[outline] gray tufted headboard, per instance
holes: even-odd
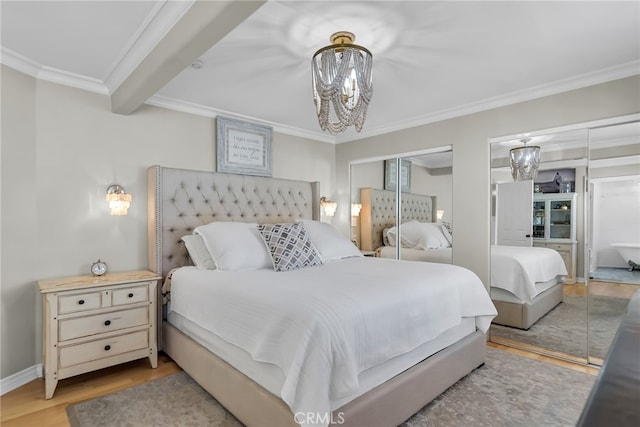
[[[362,206],[360,213],[360,222],[361,250],[374,250],[383,245],[382,231],[396,225],[396,191],[368,188],[360,188],[360,199]],[[435,212],[436,206],[435,196],[406,193],[401,194],[401,214],[402,222],[413,220],[424,222],[432,222],[436,216]]]
[[[192,233],[195,227],[215,221],[226,221],[268,223],[292,222],[298,219],[319,219],[319,183],[189,170],[153,166],[148,169],[148,235],[149,269],[164,276],[173,268],[189,264],[185,247],[180,240],[183,235]]]

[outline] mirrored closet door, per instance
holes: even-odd
[[[602,364],[621,319],[632,295],[640,289],[640,203],[640,121],[589,129],[589,213],[588,277],[589,287],[588,322],[589,328],[588,345],[589,363]]]
[[[635,266],[633,249],[640,247],[640,114],[625,117],[608,119],[560,132],[525,134],[491,140],[491,297],[499,312],[491,328],[491,341],[581,363],[602,364],[630,299],[640,288],[640,271]],[[511,149],[528,145],[540,147],[538,171],[532,179],[522,179],[529,172],[511,159]],[[546,271],[547,267],[559,263],[567,272]],[[533,269],[546,273],[542,276],[532,273]],[[514,160],[523,159],[515,150]],[[546,249],[547,253],[535,252],[536,248]]]
[[[420,261],[451,262],[452,254],[451,196],[452,186],[452,148],[448,146],[389,158],[351,162],[351,173],[352,239],[366,255],[388,258]]]
[[[517,138],[491,142],[492,215],[491,220],[491,297],[499,312],[491,328],[492,341],[533,351],[544,352],[582,363],[587,362],[587,289],[583,279],[585,234],[585,184],[587,176],[588,132],[585,128],[573,131],[536,135],[523,135]],[[521,170],[514,176],[515,163],[524,146],[526,150],[539,150],[539,161],[536,172],[526,177],[527,170]]]

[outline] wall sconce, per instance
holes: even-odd
[[[442,220],[444,216],[444,211],[443,209],[439,209],[436,211],[437,221],[442,221]]]
[[[106,199],[109,203],[109,207],[111,208],[111,215],[127,215],[127,211],[130,206],[130,202],[133,200],[131,194],[127,194],[121,186],[117,185],[111,185],[107,190]]]
[[[353,226],[357,226],[358,224],[358,217],[362,208],[362,204],[358,203],[352,203],[351,206],[351,225]]]
[[[330,217],[334,216],[337,208],[337,203],[330,200],[323,196],[322,196],[320,200],[320,205],[325,216]]]

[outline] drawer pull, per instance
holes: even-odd
[[[133,293],[129,293],[128,296],[130,298],[131,298],[135,295]]]
[[[86,301],[82,299],[78,301],[79,306],[80,305],[83,305],[85,302]]]
[[[109,351],[111,348],[111,346],[110,345],[106,345],[104,348],[105,351]]]
[[[104,323],[105,326],[109,326],[111,323],[111,321],[110,320],[106,320]]]

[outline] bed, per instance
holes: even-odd
[[[162,320],[161,348],[197,382],[246,425],[326,425],[339,422],[344,425],[394,426],[401,423],[450,386],[484,362],[486,347],[485,332],[496,312],[477,276],[463,268],[443,265],[430,270],[435,282],[425,287],[422,266],[404,266],[416,280],[397,281],[403,265],[395,261],[355,256],[285,272],[264,269],[259,271],[231,271],[205,270],[191,266],[182,238],[200,227],[230,229],[242,223],[275,224],[295,222],[308,230],[325,225],[316,221],[319,213],[318,183],[165,168],[154,165],[148,172],[149,265],[151,270],[170,278],[170,301],[164,314],[158,313]],[[396,297],[381,296],[388,286],[372,281],[375,277],[394,282],[394,286],[407,287],[407,292],[427,293],[421,298],[459,306],[459,312],[449,309],[439,327],[447,329],[441,334],[430,323],[423,328],[404,328],[409,332],[403,347],[394,342],[392,346],[384,345],[383,325],[374,323],[374,318],[392,315],[394,311],[384,308]],[[270,334],[259,340],[226,329],[229,323],[241,323],[244,331],[274,329],[281,332],[286,344],[300,324],[323,319],[307,340],[301,357],[294,351],[282,355]],[[310,297],[321,312],[309,320],[306,302]],[[291,322],[291,307],[302,307],[302,321]],[[360,326],[353,331],[339,322],[353,316]],[[432,311],[415,308],[398,312],[422,316]],[[321,346],[326,342],[343,351],[325,352]],[[343,356],[352,346],[360,356],[354,359]],[[195,314],[183,314],[180,306],[196,307]],[[216,314],[208,320],[198,318],[205,310]],[[244,310],[253,314],[254,319],[234,315]],[[317,385],[313,381],[325,382],[314,393],[308,384]],[[334,341],[333,332],[349,339]],[[322,293],[325,287],[332,290],[331,297]],[[326,368],[330,375],[317,375]],[[301,291],[301,282],[309,291]],[[239,300],[235,292],[246,296]],[[397,352],[389,359],[388,351]]]
[[[565,265],[559,253],[551,249],[536,247],[508,247],[491,245],[491,297],[499,313],[492,323],[523,329],[528,329],[538,320],[563,300],[563,281],[567,274]],[[434,196],[403,193],[401,199],[403,224],[401,228],[402,240],[401,256],[402,260],[448,263],[452,262],[452,239],[446,227],[433,222],[433,212],[436,205]],[[396,258],[395,236],[396,216],[396,201],[395,192],[381,189],[362,188],[360,192],[362,207],[361,212],[361,244],[363,250],[375,251],[377,256],[385,258]],[[440,233],[443,237],[437,238]]]

